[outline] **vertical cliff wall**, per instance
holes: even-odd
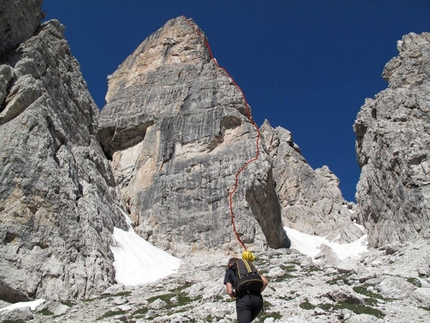
[[[0,299],[12,302],[47,296],[52,299],[84,298],[100,292],[114,282],[113,258],[108,245],[113,243],[111,235],[114,226],[126,228],[119,210],[114,178],[94,131],[97,125],[96,120],[99,112],[88,91],[77,62],[72,56],[68,45],[63,36],[64,27],[57,21],[47,22],[37,28],[24,39],[18,29],[22,30],[21,20],[36,21],[41,18],[40,1],[3,1],[0,19],[2,39],[7,38],[7,51],[3,51],[0,63],[0,276]],[[17,3],[21,4],[19,10],[15,8]]]
[[[361,172],[356,195],[359,219],[366,227],[369,233],[369,243],[375,247],[391,243],[430,237],[430,117],[430,33],[424,33],[420,35],[412,33],[405,36],[397,45],[399,56],[392,59],[384,68],[383,76],[389,83],[388,88],[376,95],[375,99],[368,99],[362,107],[354,124],[354,130],[356,134],[356,150]]]

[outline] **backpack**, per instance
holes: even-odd
[[[246,260],[240,259],[236,259],[236,269],[238,281],[237,280],[236,291],[237,293],[260,292],[263,286],[263,281],[256,268],[252,262]]]

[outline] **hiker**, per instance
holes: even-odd
[[[226,291],[229,296],[236,300],[236,310],[238,323],[249,323],[254,320],[263,308],[263,299],[261,294],[268,284],[268,280],[264,276],[259,274],[252,262],[236,258],[231,258],[228,262],[228,268],[225,274],[224,283],[226,286]],[[252,279],[255,281],[259,280],[259,282],[255,284],[255,287],[251,286],[238,289],[238,285],[241,269],[244,265],[244,263],[250,268],[254,269],[257,279]]]

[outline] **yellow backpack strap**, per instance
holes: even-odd
[[[244,263],[248,273],[252,272],[251,266],[250,265],[248,261],[247,260],[243,260]]]

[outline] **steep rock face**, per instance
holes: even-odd
[[[106,105],[102,111],[99,122],[99,137],[106,152],[111,157],[117,183],[128,205],[128,210],[139,232],[152,243],[179,256],[190,254],[194,251],[212,249],[235,249],[239,246],[232,232],[229,207],[229,195],[235,184],[235,173],[248,161],[256,156],[257,130],[248,118],[248,110],[240,91],[223,69],[219,68],[206,47],[204,34],[192,21],[181,17],[169,21],[160,29],[144,41],[126,60],[110,78]],[[287,238],[282,226],[279,201],[274,190],[271,166],[266,153],[262,151],[258,159],[251,163],[238,177],[238,187],[232,199],[236,225],[242,240],[246,243],[264,245],[266,240],[270,247],[277,248],[287,246]]]
[[[0,14],[2,19],[0,21],[0,58],[8,51],[17,47],[20,43],[24,41],[34,34],[34,33],[39,26],[43,18],[43,15],[41,11],[41,5],[44,0],[30,0],[8,1],[0,1]]]
[[[71,55],[67,42],[63,38],[63,27],[57,20],[42,24],[33,36],[21,43],[16,50],[10,50],[0,63],[0,277],[0,299],[12,302],[38,297],[48,297],[52,299],[84,298],[96,294],[114,282],[113,256],[110,251],[113,227],[126,227],[118,206],[114,179],[108,162],[94,132],[98,110],[89,93],[76,61]],[[1,22],[13,19],[2,15],[13,12],[20,16],[24,7],[14,12],[17,1],[3,1],[1,5],[10,4],[9,10],[2,10]],[[34,1],[30,7],[32,11],[40,1]],[[37,20],[41,12],[36,12],[33,20]],[[12,24],[11,28],[18,28],[17,24]],[[11,35],[18,33],[12,29]]]
[[[325,236],[330,239],[339,238],[339,242],[350,242],[363,235],[362,230],[353,223],[356,219],[355,210],[355,204],[346,202],[343,198],[339,188],[339,179],[325,166],[314,171],[301,154],[299,147],[294,143],[290,132],[282,127],[272,128],[267,121],[261,126],[262,141],[270,155],[273,167],[273,176],[276,180],[276,190],[281,202],[282,214],[284,224],[299,231],[314,235]]]
[[[399,56],[392,59],[384,68],[383,77],[389,82],[389,88],[376,95],[374,99],[367,99],[357,116],[354,126],[356,137],[356,150],[361,170],[361,174],[356,193],[359,221],[365,225],[369,232],[369,243],[376,248],[392,242],[411,240],[421,237],[430,238],[430,117],[430,33],[416,34],[412,33],[405,36],[398,43]]]

